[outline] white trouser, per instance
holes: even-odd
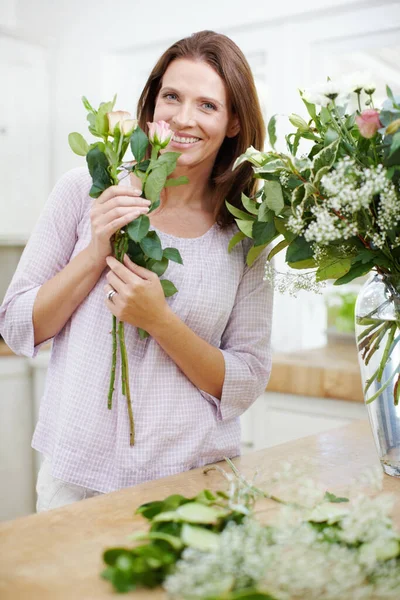
[[[68,504],[96,496],[102,493],[78,485],[65,482],[52,476],[51,471],[51,461],[48,457],[44,457],[38,475],[36,486],[37,498],[36,511],[37,513],[61,507]]]

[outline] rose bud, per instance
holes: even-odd
[[[373,137],[376,133],[382,126],[379,117],[379,112],[374,109],[365,109],[361,114],[356,117],[356,122],[362,137],[369,139]]]
[[[126,119],[121,122],[120,126],[122,134],[126,136],[132,133],[136,128],[138,124],[137,120],[135,119]]]
[[[149,140],[152,145],[157,147],[161,149],[165,148],[169,143],[172,137],[174,132],[170,128],[169,124],[162,120],[155,122],[149,122],[147,123],[149,130]]]
[[[116,125],[121,123],[126,120],[131,120],[131,115],[129,112],[121,111],[115,111],[107,113],[108,122],[109,126],[109,134],[113,136]]]

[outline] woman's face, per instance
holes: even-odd
[[[227,94],[224,83],[220,76],[206,62],[184,59],[175,59],[168,67],[163,77],[160,91],[157,97],[154,115],[154,121],[165,120],[174,132],[174,136],[165,151],[173,151],[182,153],[178,160],[178,166],[187,167],[203,166],[207,172],[211,170],[220,147],[226,136],[231,137],[238,133],[237,119],[231,117]]]

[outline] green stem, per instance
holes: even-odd
[[[400,368],[400,364],[394,371],[390,377],[386,382],[372,397],[365,401],[366,405],[371,403],[379,397],[382,393],[390,384],[392,380]]]
[[[390,329],[384,352],[381,361],[377,378],[378,382],[380,382],[382,377],[383,372],[387,362],[389,354],[392,344],[397,327],[397,324],[393,324]]]
[[[365,361],[365,365],[368,365],[372,357],[375,352],[380,346],[380,344],[383,338],[387,332],[388,327],[387,326],[383,326],[377,338],[374,342],[372,346],[366,353],[364,363]]]
[[[383,328],[387,325],[384,323],[380,325],[379,325],[378,329],[373,333],[367,336],[365,336],[363,340],[358,342],[358,350],[360,351],[365,348],[368,351],[370,345],[376,338],[379,334],[380,332],[379,327]],[[373,325],[364,332],[363,333],[365,334],[371,330],[376,328],[377,327]]]
[[[125,392],[127,403],[130,427],[130,446],[134,446],[135,436],[134,420],[133,416],[131,399],[130,390],[129,378],[128,359],[126,349],[124,331],[124,323],[120,322],[119,332],[119,336],[121,352],[121,361],[124,365],[125,383]]]
[[[114,390],[115,380],[116,365],[117,347],[116,322],[116,318],[113,314],[112,325],[112,364],[111,371],[109,388],[108,397],[108,409],[111,410],[112,408],[112,398]]]
[[[374,329],[380,325],[380,323],[375,321],[371,326],[367,328],[357,337],[357,341],[358,343],[361,342],[362,339],[371,333]]]
[[[118,327],[118,334],[120,345],[121,367],[121,385],[122,393],[125,397],[126,395],[126,381],[127,377],[126,366],[124,359],[122,347],[121,342],[122,344],[123,337],[122,333],[123,327],[124,327],[123,322],[120,321]]]

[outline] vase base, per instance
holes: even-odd
[[[398,477],[400,478],[400,464],[394,465],[396,464],[388,464],[384,462],[381,462],[382,466],[385,473],[391,476]]]

